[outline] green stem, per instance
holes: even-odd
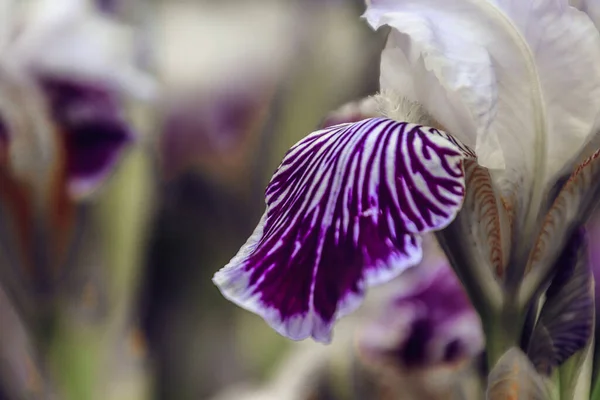
[[[148,171],[150,171],[149,160],[143,149],[134,148],[106,188],[101,200],[94,206],[94,233],[85,241],[77,264],[79,268],[89,270],[90,299],[86,300],[86,289],[66,294],[52,326],[53,331],[48,351],[51,367],[65,400],[84,400],[113,399],[116,385],[110,385],[117,377],[113,371],[115,364],[120,365],[115,358],[122,355],[115,350],[119,344],[119,339],[126,335],[137,287],[138,277],[142,263],[143,251],[151,196]],[[137,400],[145,396],[140,397],[129,397]]]
[[[512,347],[518,347],[520,343],[520,339],[524,321],[524,319],[515,303],[507,300],[499,312],[490,316],[487,320],[483,322],[486,339],[486,348],[489,371],[493,368],[501,356]]]

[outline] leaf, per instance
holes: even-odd
[[[501,357],[490,373],[488,379],[487,400],[547,400],[551,398],[549,384],[535,370],[533,366],[525,354],[519,348],[511,348]]]
[[[586,238],[584,230],[580,229],[573,233],[555,266],[557,272],[551,284],[546,293],[546,299],[534,330],[528,351],[529,356],[538,371],[543,374],[550,375],[555,367],[560,365],[576,353],[584,348],[591,338],[594,322],[594,309],[593,280],[592,273],[589,267]]]
[[[466,193],[463,206],[457,217],[446,229],[436,232],[438,239],[457,274],[464,283],[469,294],[477,299],[486,299],[484,303],[500,304],[501,290],[498,282],[505,272],[505,267],[508,260],[510,224],[506,210],[495,192],[488,170],[480,166],[473,160],[467,160],[463,162],[465,170]],[[476,307],[480,306],[480,301],[473,301]]]
[[[525,271],[526,275],[519,292],[519,303],[523,306],[527,305],[543,283],[549,280],[556,265],[555,261],[559,256],[574,229],[581,225],[589,216],[596,205],[600,194],[600,149],[577,167],[559,193],[543,222],[533,249],[529,256]]]

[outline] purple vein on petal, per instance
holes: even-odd
[[[73,81],[53,79],[43,79],[42,84],[49,99],[52,114],[58,126],[59,131],[63,134],[67,160],[66,165],[70,193],[76,196],[80,196],[96,188],[112,170],[124,148],[132,141],[133,135],[123,116],[117,93],[110,89],[99,84],[84,83]]]
[[[461,161],[466,155],[440,132],[432,128],[380,118],[373,118],[350,124],[344,124],[316,131],[302,140],[289,150],[266,190],[267,209],[254,233],[233,259],[215,275],[214,281],[227,299],[261,316],[278,332],[297,341],[312,336],[316,341],[329,342],[334,321],[351,312],[360,305],[366,287],[386,282],[420,261],[422,255],[419,233],[443,229],[453,220],[461,206],[464,193],[464,179]]]

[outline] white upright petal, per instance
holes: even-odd
[[[523,33],[535,57],[548,120],[547,141],[548,157],[546,178],[553,177],[567,161],[576,155],[595,132],[593,127],[600,108],[600,34],[587,16],[570,6],[567,0],[524,1],[514,0],[497,1]],[[597,8],[598,0],[591,0],[588,4],[595,2]]]
[[[469,145],[476,138],[476,150],[483,166],[502,167],[502,160],[525,156],[530,157],[536,127],[533,122],[536,110],[532,109],[532,91],[540,89],[547,120],[548,150],[550,157],[550,173],[561,166],[554,161],[562,161],[574,154],[586,140],[600,103],[600,37],[584,15],[569,6],[565,0],[527,1],[512,0],[447,2],[443,0],[373,0],[365,15],[374,28],[387,24],[394,28],[382,58],[382,86],[392,88],[425,105],[441,124]],[[522,50],[530,51],[536,65],[528,65]],[[535,71],[541,85],[527,81]],[[588,1],[587,8],[592,9],[594,1]],[[494,147],[494,143],[500,143],[501,148]],[[517,43],[520,37],[525,43]]]
[[[389,24],[394,29],[382,59],[382,86],[393,89],[422,104],[448,131],[474,147],[482,165],[494,169],[506,169],[499,174],[502,180],[530,188],[534,174],[540,185],[559,170],[588,141],[600,104],[600,35],[588,17],[568,4],[567,0],[524,1],[520,0],[476,0],[460,1],[432,0],[372,0],[364,16],[374,28]],[[540,198],[539,190],[535,197],[531,191],[524,196]]]
[[[382,54],[381,63],[381,91],[387,96],[399,95],[413,101],[423,104],[436,120],[442,123],[444,128],[460,139],[469,146],[474,148],[476,143],[476,125],[471,117],[470,110],[462,101],[459,93],[447,90],[433,72],[426,67],[424,60],[411,43],[410,38],[406,35],[393,30],[389,35],[387,44]],[[491,91],[487,93],[480,93],[481,97],[474,101],[485,109],[491,109],[493,105],[493,98]],[[503,159],[497,159],[498,166],[503,163]]]

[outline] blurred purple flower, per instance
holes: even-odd
[[[99,13],[92,3],[85,0],[56,1],[52,0],[37,0],[29,2],[0,2],[0,18],[7,17],[0,33],[0,116],[3,126],[0,141],[0,231],[6,248],[14,249],[16,265],[34,280],[37,289],[44,288],[62,272],[76,238],[79,224],[78,203],[100,185],[113,168],[125,145],[131,142],[133,120],[127,120],[124,101],[151,99],[155,94],[154,80],[138,67],[135,57],[134,31],[129,27]]]
[[[366,326],[359,338],[359,347],[363,356],[369,359],[382,360],[390,360],[405,367],[424,367],[450,363],[478,355],[484,348],[484,337],[479,317],[465,293],[461,284],[445,258],[437,256],[435,260],[427,259],[419,266],[407,271],[397,279],[402,286],[382,308],[380,318]]]
[[[49,78],[42,80],[42,84],[48,97],[53,118],[57,123],[61,132],[66,155],[65,172],[69,191],[75,198],[97,187],[112,169],[122,151],[133,140],[133,133],[123,114],[123,109],[116,92],[105,87],[92,85],[75,81],[61,80]]]
[[[10,144],[12,171],[16,178],[38,188],[38,195],[49,191],[44,186],[52,187],[57,179],[62,183],[66,183],[69,196],[78,198],[95,188],[114,163],[120,150],[132,138],[120,98],[138,98],[147,99],[154,95],[154,81],[136,66],[134,34],[130,28],[97,12],[89,1],[79,0],[60,2],[49,0],[37,0],[26,6],[16,2],[6,11],[14,16],[7,27],[0,65],[0,87],[6,100],[0,107],[0,114],[4,117]]]

